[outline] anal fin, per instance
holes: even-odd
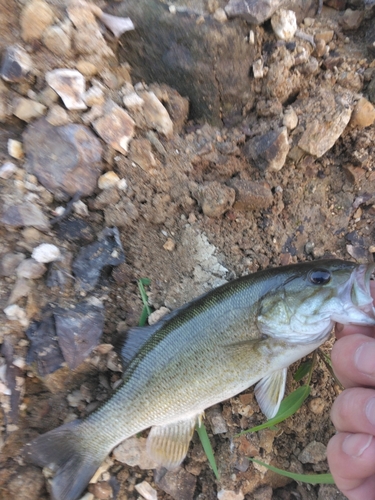
[[[262,411],[268,419],[273,418],[278,412],[285,390],[287,368],[275,372],[268,376],[261,379],[255,387],[255,395],[258,403]]]
[[[151,457],[160,465],[170,470],[176,468],[184,459],[187,453],[196,423],[200,421],[201,413],[187,419],[181,420],[165,425],[152,427],[147,439],[147,450]]]

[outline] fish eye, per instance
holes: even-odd
[[[328,270],[324,269],[318,269],[311,271],[309,274],[309,278],[311,282],[312,283],[318,285],[324,285],[328,283],[331,279],[331,274]]]

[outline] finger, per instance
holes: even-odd
[[[375,436],[375,390],[360,388],[354,388],[346,390],[338,396],[331,409],[331,420],[335,426],[336,430],[344,432],[370,434]]]
[[[351,500],[375,500],[374,480],[375,474],[375,437],[365,434],[337,433],[330,441],[327,448],[327,456],[331,472],[338,488]]]
[[[360,333],[364,335],[371,336],[375,337],[375,332],[373,327],[369,326],[345,325],[339,324],[339,323],[335,325],[335,336],[338,338],[356,333]],[[370,281],[370,292],[375,302],[375,281]]]
[[[365,386],[375,386],[375,340],[361,334],[353,334],[353,335],[342,338],[335,343],[332,350],[331,357],[334,370],[336,375],[344,387]]]

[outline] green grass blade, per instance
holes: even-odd
[[[312,359],[301,364],[295,373],[293,377],[296,382],[298,382],[304,378],[310,372],[312,365]]]
[[[278,412],[276,416],[263,424],[259,425],[247,430],[243,431],[235,436],[237,437],[250,432],[254,432],[275,426],[277,424],[283,421],[295,413],[302,405],[306,399],[309,395],[311,390],[310,386],[305,385],[300,387],[296,390],[291,393],[282,401]]]
[[[314,485],[319,484],[335,484],[332,476],[330,473],[322,474],[302,474],[294,473],[280,469],[260,461],[249,457],[249,460],[267,468],[268,469],[283,476],[290,478],[294,480]]]
[[[150,285],[150,279],[146,278],[142,278],[138,280],[138,286],[140,293],[144,306],[144,308],[141,315],[141,319],[140,322],[144,317],[144,312],[146,308],[147,314],[146,319],[147,321],[147,317],[151,314],[151,309],[148,303],[148,299],[147,294],[144,287]],[[142,326],[147,322],[145,321],[144,321],[143,325],[139,325]]]
[[[221,479],[220,478],[215,459],[213,450],[204,424],[202,421],[201,425],[197,424],[196,426],[196,430],[201,441],[202,445],[207,457],[213,471],[217,480]]]
[[[144,306],[142,310],[138,325],[141,326],[141,327],[146,325],[147,324],[147,320],[149,315],[148,310],[146,306]]]

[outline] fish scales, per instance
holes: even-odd
[[[206,408],[234,396],[255,383],[255,395],[262,410],[269,419],[277,412],[284,393],[287,366],[317,348],[329,335],[335,321],[345,323],[375,325],[375,313],[370,294],[369,281],[374,265],[360,265],[338,260],[305,263],[262,271],[225,284],[173,312],[151,327],[132,329],[124,342],[123,356],[126,367],[122,384],[107,402],[82,421],[78,420],[62,426],[41,436],[26,446],[26,457],[39,466],[50,465],[56,473],[52,483],[52,499],[57,500],[76,500],[101,462],[112,449],[124,439],[151,427],[147,442],[148,450],[157,462],[168,468],[177,467],[185,457],[195,425]]]

